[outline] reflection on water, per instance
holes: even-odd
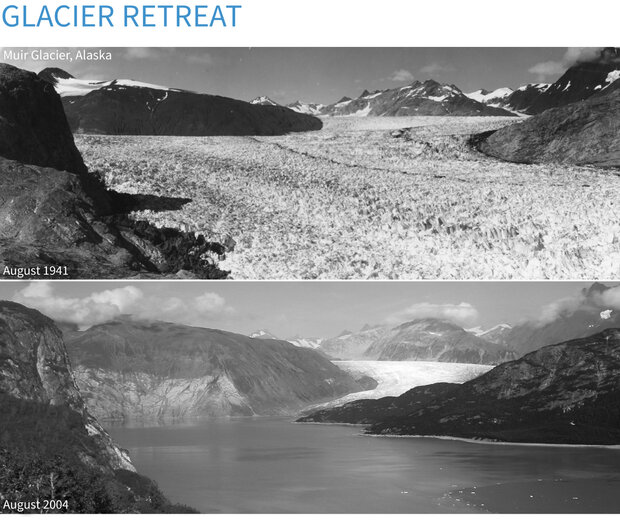
[[[463,442],[420,438],[385,438],[360,436],[357,427],[295,424],[284,418],[240,418],[236,419],[208,419],[187,423],[122,426],[109,425],[109,431],[119,444],[128,449],[138,470],[156,481],[171,500],[192,506],[203,512],[246,513],[423,513],[481,511],[504,512],[534,511],[551,512],[620,512],[616,502],[620,475],[619,450],[599,448],[550,448],[475,444]]]

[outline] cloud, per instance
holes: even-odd
[[[178,297],[168,297],[153,295],[146,295],[140,288],[133,286],[97,291],[82,297],[67,297],[57,294],[52,284],[38,281],[30,283],[13,295],[14,301],[38,310],[56,321],[72,323],[83,329],[115,319],[122,315],[130,315],[137,319],[168,321],[192,325],[203,325],[216,320],[226,319],[235,313],[233,308],[228,305],[223,297],[216,293],[206,291],[184,300]]]
[[[147,48],[133,47],[131,48],[127,48],[122,55],[124,59],[129,60],[159,60],[169,56],[171,51],[170,49],[164,48]]]
[[[412,81],[415,79],[412,73],[405,69],[398,69],[390,76],[390,80],[396,82],[402,82],[407,83]]]
[[[420,72],[426,74],[435,74],[445,72],[453,71],[455,68],[450,65],[445,65],[435,62],[427,65],[421,68],[420,67]]]
[[[552,76],[558,76],[562,74],[570,67],[578,63],[586,61],[593,61],[600,57],[602,48],[568,47],[560,61],[549,61],[538,63],[529,68],[528,72],[535,74],[539,82],[541,82]]]
[[[203,66],[209,66],[213,65],[214,61],[213,57],[209,53],[205,52],[200,52],[199,54],[197,53],[186,56],[184,59],[186,63],[191,64]]]
[[[568,317],[578,311],[584,311],[592,313],[599,313],[609,310],[616,311],[620,311],[620,285],[610,287],[604,290],[585,290],[576,296],[559,299],[548,304],[542,307],[538,315],[529,322],[537,326],[543,326],[554,321],[559,318],[564,317]]]
[[[560,75],[564,73],[566,69],[563,63],[556,61],[547,61],[535,65],[528,69],[528,72],[532,73],[537,75],[539,81],[544,81],[545,78],[552,76]]]
[[[479,313],[477,309],[469,303],[462,302],[458,304],[450,304],[416,303],[404,309],[389,316],[386,320],[388,324],[398,324],[416,319],[429,318],[433,318],[447,320],[461,326],[470,326],[476,322],[479,317]]]

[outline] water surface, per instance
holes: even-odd
[[[295,424],[286,418],[242,418],[236,419],[206,419],[180,424],[107,426],[113,438],[129,451],[138,471],[155,480],[171,500],[189,505],[203,512],[232,513],[373,513],[500,512],[620,512],[620,450],[599,448],[541,447],[482,444],[424,438],[390,438],[361,436],[359,426]]]

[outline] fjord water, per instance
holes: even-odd
[[[138,471],[155,480],[171,500],[189,505],[206,513],[378,513],[495,512],[620,512],[617,494],[620,486],[620,450],[604,448],[548,447],[483,444],[427,438],[393,438],[360,436],[360,428],[353,426],[296,424],[290,418],[234,418],[230,419],[208,419],[180,424],[107,426],[112,437],[129,451]]]

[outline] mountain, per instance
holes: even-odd
[[[551,319],[540,322],[536,320],[527,321],[514,326],[503,338],[504,344],[521,353],[529,352],[547,345],[585,337],[610,328],[620,328],[620,311],[611,308],[605,303],[606,296],[612,288],[600,283],[594,283],[587,289],[582,290],[579,298],[564,311],[559,312]]]
[[[324,340],[321,338],[305,338],[300,336],[296,336],[285,340],[298,347],[319,350],[317,349],[321,349],[321,345]]]
[[[440,383],[414,388],[398,397],[355,401],[334,409],[320,411],[298,420],[302,422],[338,422],[371,424],[366,433],[388,435],[427,435],[528,443],[597,444],[620,444],[620,329],[610,329],[588,337],[544,347],[517,360],[505,363],[478,377],[462,384]]]
[[[480,89],[471,93],[466,94],[467,97],[474,100],[487,105],[506,108],[508,107],[507,100],[514,92],[511,88],[503,87],[493,90],[495,91],[488,91],[484,89]]]
[[[531,103],[526,111],[530,114],[537,114],[549,109],[563,106],[583,101],[602,91],[617,79],[620,73],[620,48],[603,48],[595,59],[587,61],[581,61],[569,68],[557,81],[552,84]]]
[[[503,323],[493,326],[492,328],[485,330],[479,327],[471,329],[467,329],[466,331],[473,334],[478,337],[482,338],[492,343],[504,344],[504,339],[507,334],[509,334],[512,329],[512,326],[508,324]]]
[[[389,332],[387,327],[379,326],[370,327],[366,326],[357,332],[353,332],[346,330],[336,337],[323,340],[320,346],[321,350],[334,359],[351,360],[356,360],[365,359],[365,353],[370,345]]]
[[[0,438],[0,469],[2,473],[2,499],[14,501],[50,498],[68,501],[62,512],[165,512],[174,509],[159,491],[153,482],[137,474],[126,452],[116,445],[86,407],[75,383],[61,333],[51,320],[37,311],[12,302],[0,301]]]
[[[584,101],[552,108],[521,122],[510,125],[490,134],[479,142],[479,149],[487,155],[511,162],[524,163],[555,163],[612,167],[620,167],[620,136],[616,133],[620,121],[620,80],[618,80]]]
[[[270,332],[266,330],[261,329],[254,332],[249,335],[250,338],[261,339],[271,339],[278,340],[279,338]]]
[[[462,328],[448,321],[430,318],[426,318],[408,322],[394,328],[371,344],[363,355],[369,359],[400,361],[405,360],[487,364],[494,365],[516,358],[516,354],[505,347],[491,342],[467,332]]]
[[[298,113],[281,106],[257,105],[230,98],[197,93],[131,80],[116,79],[109,81],[82,80],[58,69],[45,69],[39,75],[51,83],[60,96],[72,131],[80,133],[126,135],[163,135],[186,136],[239,135],[277,135],[295,132],[321,129],[322,124],[319,119]]]
[[[199,257],[206,253],[223,254],[223,247],[206,241],[203,237],[132,220],[126,213],[134,207],[134,197],[107,191],[98,176],[88,173],[74,142],[59,97],[49,84],[33,73],[0,63],[0,220],[0,267],[12,271],[7,277],[16,276],[20,267],[25,278],[44,277],[43,266],[66,266],[66,277],[102,278],[173,274],[181,270],[188,274],[204,278],[219,278],[227,274]]]
[[[322,104],[310,103],[298,101],[286,105],[286,107],[298,113],[307,114],[315,116],[323,114],[323,110],[326,106]]]
[[[267,96],[260,96],[250,101],[251,104],[257,105],[278,106],[279,106],[279,104]]]
[[[541,95],[543,93],[550,87],[550,83],[538,83],[536,84],[529,84],[522,86],[515,90],[508,96],[506,97],[505,104],[509,109],[522,113],[531,114],[531,108]]]
[[[322,114],[337,116],[399,116],[432,115],[477,116],[514,116],[511,112],[504,109],[490,106],[470,98],[454,85],[441,84],[433,80],[422,81],[416,81],[409,85],[394,89],[380,90],[372,92],[365,91],[356,99],[344,99],[337,103],[322,108]]]
[[[290,414],[311,405],[364,389],[358,382],[333,364],[318,351],[295,347],[288,342],[270,339],[258,339],[223,331],[162,322],[133,321],[129,319],[121,319],[92,327],[83,332],[66,330],[65,341],[75,369],[78,386],[84,395],[90,409],[100,418],[164,417]]]

